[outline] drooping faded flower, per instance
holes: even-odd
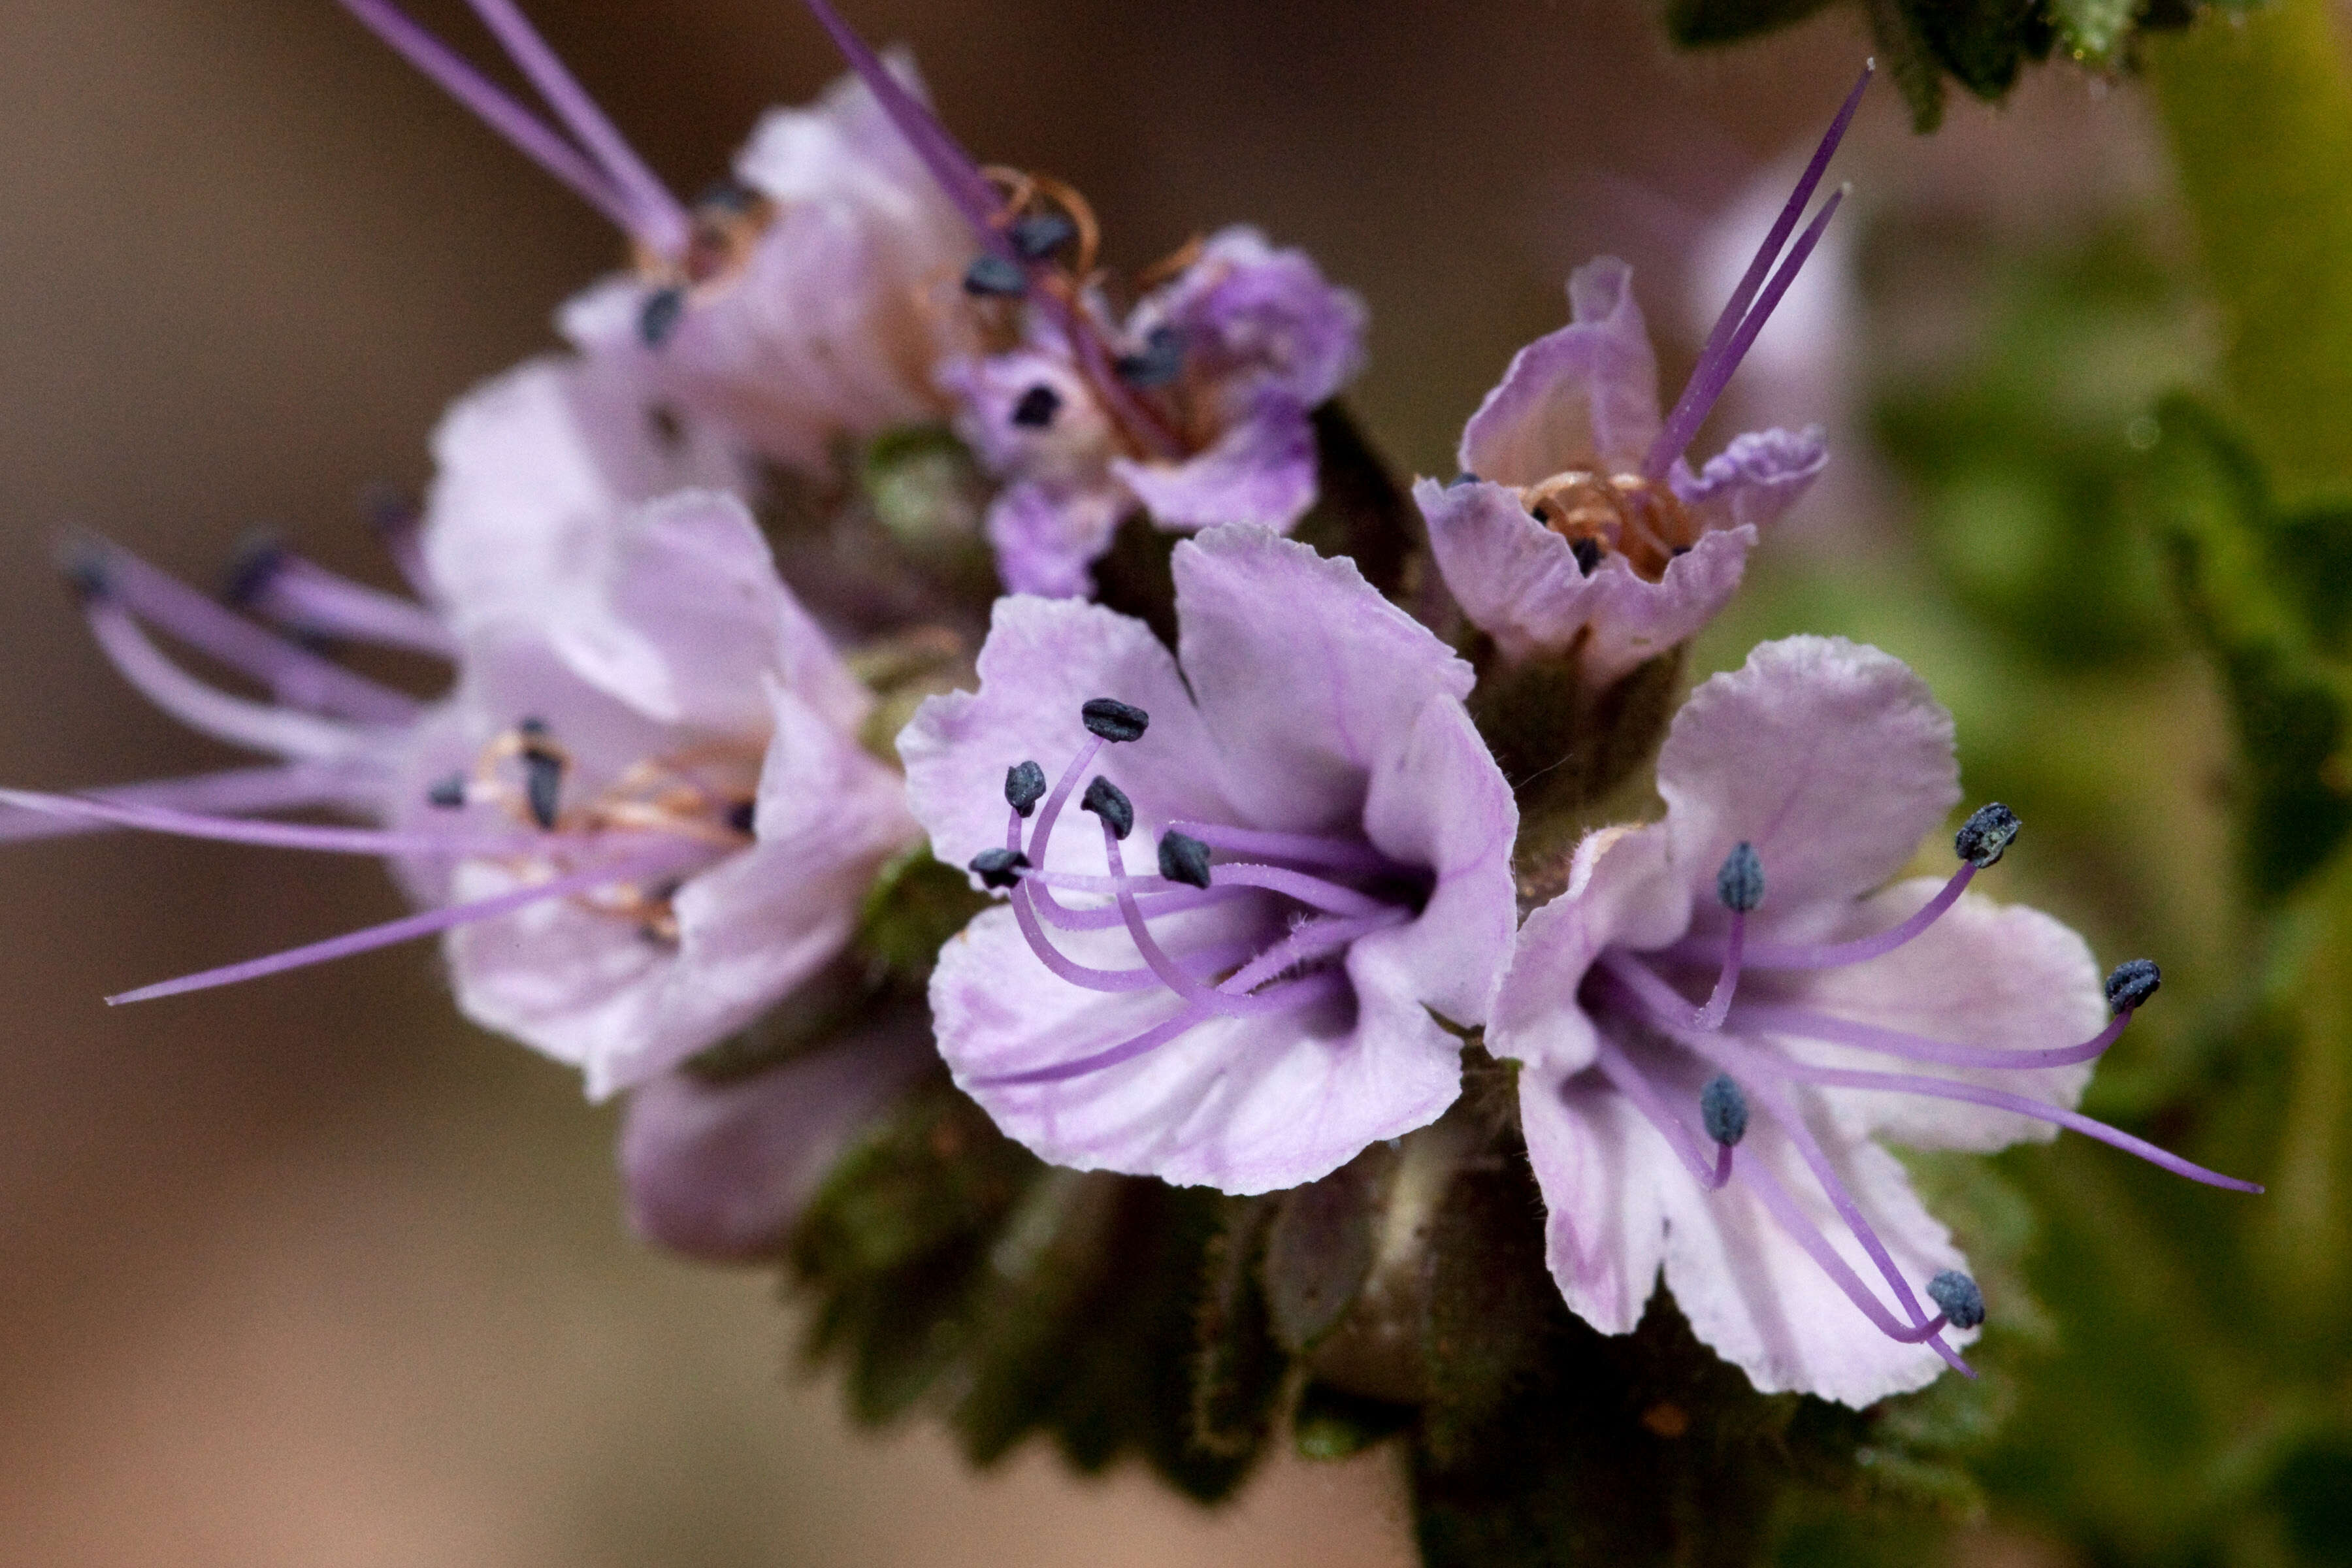
[[[930,994],[940,1048],[960,1082],[1010,1134],[1051,1162],[1255,1193],[1322,1176],[1371,1142],[1429,1123],[1459,1092],[1459,1040],[1444,1026],[1481,1021],[1514,929],[1512,795],[1462,706],[1471,672],[1427,631],[1381,598],[1353,568],[1256,528],[1224,527],[1177,545],[1173,558],[1180,643],[1174,658],[1141,622],[1078,602],[1023,596],[1001,600],[979,661],[980,690],[929,699],[900,738],[911,803],[940,858],[969,862],[983,883],[1009,895],[944,947]],[[1138,830],[1157,860],[1129,868]],[[1066,819],[1074,801],[1093,823]]]
[[[1672,411],[1660,416],[1655,361],[1624,262],[1602,257],[1570,276],[1571,324],[1524,347],[1465,428],[1454,480],[1419,479],[1413,493],[1430,526],[1431,547],[1447,586],[1471,622],[1491,635],[1506,660],[1575,653],[1588,684],[1599,688],[1690,637],[1736,591],[1759,531],[1798,500],[1827,461],[1818,429],[1742,434],[1694,474],[1683,454],[1817,241],[1843,195],[1836,192],[1774,268],[1857,107],[1871,73],[1864,70],[1721,315]]]
[[[157,704],[208,735],[282,758],[278,766],[73,797],[6,793],[0,802],[47,816],[284,847],[384,855],[425,912],[351,935],[126,994],[125,1002],[226,984],[445,931],[457,997],[469,1016],[583,1068],[594,1096],[656,1074],[750,1020],[841,951],[875,868],[913,835],[896,773],[856,743],[870,699],[775,575],[765,543],[740,500],[697,489],[633,504],[607,485],[615,473],[664,474],[653,450],[626,461],[623,432],[667,447],[639,420],[566,433],[561,413],[604,406],[565,383],[583,369],[553,362],[515,373],[459,406],[443,430],[445,470],[416,551],[429,610],[278,556],[245,574],[251,601],[317,635],[396,644],[452,658],[457,673],[451,695],[429,706],[355,675],[113,550],[90,549],[76,560],[93,631],[120,669]],[[262,682],[275,700],[261,702],[204,684],[170,659],[151,626]],[[383,824],[368,829],[233,819],[305,805],[342,809]],[[469,458],[488,454],[494,473],[475,474]]]
[[[1801,1390],[1858,1406],[1932,1380],[1986,1309],[1948,1232],[1920,1204],[1888,1144],[1986,1151],[2074,1129],[2200,1183],[2256,1192],[2073,1111],[2092,1066],[2158,985],[2156,965],[2137,960],[2102,980],[2082,939],[2044,913],[1994,904],[1967,889],[2015,837],[2017,818],[1997,805],[1972,815],[1956,840],[1961,864],[1951,879],[1890,881],[1959,797],[1950,719],[1902,662],[1841,639],[1803,637],[1759,646],[1743,668],[1699,686],[1672,725],[1657,764],[1663,821],[1595,832],[1577,850],[1566,890],[1528,917],[1486,1027],[1488,1048],[1522,1062],[1520,1104],[1529,1155],[1547,1203],[1549,1266],[1573,1310],[1608,1333],[1633,1330],[1661,1275],[1697,1335],[1765,1391]]]
[[[1317,447],[1309,413],[1340,388],[1360,365],[1364,310],[1355,296],[1328,283],[1303,251],[1275,248],[1252,228],[1226,228],[1153,270],[1167,275],[1120,320],[1102,296],[1095,217],[1082,197],[1058,181],[1008,170],[979,168],[918,97],[902,88],[825,0],[809,5],[969,222],[982,254],[963,272],[964,291],[983,303],[980,350],[947,361],[940,381],[958,398],[957,429],[1003,484],[986,523],[1003,584],[1012,591],[1065,597],[1091,591],[1090,564],[1108,550],[1119,521],[1142,509],[1161,527],[1183,532],[1226,522],[1289,530],[1315,500]]]
[[[735,162],[733,175],[689,207],[669,194],[509,0],[475,0],[475,9],[556,114],[561,132],[498,89],[385,0],[342,0],[354,15],[504,137],[615,222],[635,250],[635,268],[592,288],[563,308],[562,329],[583,352],[615,359],[648,390],[716,423],[766,458],[809,471],[822,469],[835,442],[947,414],[935,377],[939,361],[971,346],[970,320],[956,284],[971,248],[969,231],[864,85],[845,79],[810,108],[770,110]],[[909,60],[889,67],[910,97],[921,90]]]

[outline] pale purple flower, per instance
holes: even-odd
[[[1827,461],[1818,428],[1742,435],[1693,474],[1683,453],[1820,237],[1843,195],[1834,193],[1774,268],[1853,113],[1872,74],[1865,69],[1725,308],[1673,409],[1661,416],[1654,357],[1624,262],[1602,257],[1570,276],[1571,324],[1524,347],[1466,426],[1459,449],[1460,475],[1449,484],[1424,478],[1414,486],[1443,578],[1470,622],[1491,635],[1506,660],[1575,653],[1588,682],[1600,687],[1692,637],[1735,593],[1759,531],[1800,499]]]
[[[688,1068],[668,1072],[638,1087],[627,1100],[617,1148],[627,1215],[636,1234],[674,1252],[712,1262],[749,1261],[775,1257],[836,1160],[860,1128],[936,1058],[926,1017],[913,1007],[747,1078],[709,1083]]]
[[[385,0],[342,0],[352,13],[515,145],[615,221],[637,255],[636,268],[594,286],[563,308],[562,326],[577,347],[618,361],[649,390],[717,423],[764,458],[808,471],[826,467],[834,443],[948,413],[933,375],[938,362],[971,346],[971,320],[957,284],[972,248],[969,229],[866,86],[845,78],[810,108],[770,110],[735,162],[733,178],[688,208],[666,190],[508,0],[474,0],[475,8],[554,111],[561,132],[506,95]],[[921,92],[911,61],[898,58],[889,67],[909,95]]]
[[[1443,645],[1366,584],[1355,567],[1258,529],[1225,526],[1175,547],[1177,657],[1140,622],[1082,602],[1019,596],[1001,600],[979,661],[980,690],[929,699],[899,738],[912,805],[937,853],[1011,894],[944,947],[930,994],[940,1048],[960,1082],[1008,1133],[1055,1164],[1141,1173],[1244,1194],[1285,1187],[1326,1174],[1366,1146],[1430,1122],[1459,1093],[1459,1039],[1445,1027],[1483,1021],[1516,921],[1510,857],[1517,819],[1510,791],[1462,706],[1472,675]],[[1129,870],[1134,845],[1157,846],[1157,864]],[[1097,820],[1066,821],[1074,803]]]
[[[245,576],[249,603],[310,633],[439,653],[457,667],[452,694],[429,705],[362,678],[112,550],[88,546],[75,559],[93,631],[120,670],[162,708],[213,737],[281,758],[278,765],[72,797],[5,792],[6,831],[42,818],[385,857],[425,912],[325,942],[125,994],[121,1002],[197,990],[442,931],[459,1004],[471,1017],[583,1068],[594,1096],[656,1074],[749,1021],[842,950],[874,869],[914,835],[898,774],[856,741],[871,700],[777,577],[757,525],[732,495],[694,489],[647,501],[607,487],[615,474],[656,483],[698,439],[612,414],[594,368],[552,361],[514,373],[462,404],[442,430],[443,470],[421,542],[402,551],[422,579],[428,609],[279,555]],[[193,647],[265,686],[266,703],[200,682],[168,657],[150,629]],[[377,829],[233,820],[240,816],[317,805],[376,819]]]
[[[1177,277],[1144,299],[1116,329],[1087,301],[1093,330],[1120,349],[1114,365],[1147,417],[1139,420],[1100,397],[1063,332],[1034,322],[1023,345],[1006,353],[951,361],[940,374],[960,403],[957,430],[1005,484],[987,523],[1003,581],[1012,591],[1060,596],[1089,592],[1089,564],[1108,549],[1118,522],[1141,509],[1161,528],[1185,532],[1221,523],[1250,523],[1286,532],[1316,500],[1317,448],[1310,411],[1343,386],[1360,363],[1364,309],[1352,294],[1329,285],[1303,251],[1273,248],[1256,230],[1235,226],[1213,235]]]
[[[2156,987],[2157,969],[2143,960],[2102,979],[2082,939],[2050,916],[1966,891],[2015,836],[2016,819],[1999,805],[1981,808],[1960,832],[1956,876],[1891,881],[1959,797],[1950,718],[1898,659],[1840,639],[1803,637],[1759,646],[1742,669],[1700,685],[1673,723],[1657,763],[1663,821],[1593,833],[1577,849],[1565,891],[1528,917],[1486,1028],[1488,1049],[1518,1061],[1527,1149],[1547,1204],[1549,1267],[1574,1311],[1604,1332],[1632,1331],[1661,1276],[1697,1335],[1765,1391],[1800,1390],[1858,1406],[1932,1380],[1984,1311],[1948,1233],[1918,1202],[1899,1163],[1881,1144],[1986,1151],[2070,1127],[2210,1184],[2254,1191],[2072,1111],[2096,1058]]]
[[[1328,282],[1304,252],[1273,247],[1254,228],[1228,227],[1210,238],[1120,321],[1106,304],[1093,275],[1093,217],[1073,193],[1053,182],[982,171],[922,101],[900,84],[825,0],[808,5],[965,219],[981,254],[963,275],[967,293],[1001,302],[1013,342],[948,360],[940,382],[958,401],[957,430],[1005,486],[986,524],[1003,581],[1011,591],[1058,597],[1083,594],[1119,521],[1141,509],[1171,531],[1238,522],[1286,531],[1314,503],[1317,446],[1309,416],[1360,367],[1364,310],[1356,296]]]

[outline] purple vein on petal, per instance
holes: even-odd
[[[482,900],[426,911],[282,952],[163,982],[104,998],[108,1005],[121,1005],[240,983],[402,942],[504,914],[546,900],[583,893],[637,876],[653,874],[677,862],[675,851],[621,859]]]

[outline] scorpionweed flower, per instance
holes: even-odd
[[[1457,478],[1444,486],[1424,477],[1414,487],[1442,575],[1470,622],[1490,634],[1507,660],[1576,651],[1587,681],[1597,689],[1692,637],[1736,592],[1759,531],[1801,498],[1827,460],[1818,429],[1743,434],[1694,475],[1683,454],[1824,230],[1844,195],[1834,192],[1774,268],[1845,132],[1874,72],[1865,68],[1715,325],[1674,408],[1660,416],[1654,358],[1623,261],[1602,257],[1570,276],[1571,324],[1523,348],[1464,429]]]
[[[651,390],[715,421],[766,458],[807,471],[822,469],[835,440],[943,416],[948,409],[934,379],[939,361],[969,346],[968,317],[956,286],[971,247],[962,218],[928,176],[871,93],[852,79],[834,84],[814,108],[770,110],[735,162],[733,174],[688,208],[662,185],[509,0],[473,0],[474,9],[553,110],[572,140],[500,90],[386,0],[341,0],[353,15],[510,142],[614,222],[635,252],[635,270],[593,287],[563,309],[562,328],[583,351],[620,360]],[[892,62],[898,90],[918,93],[910,61]]]
[[[871,700],[780,581],[755,523],[732,495],[693,489],[640,503],[602,486],[617,473],[658,478],[667,445],[692,451],[694,437],[659,437],[640,416],[563,430],[565,411],[614,412],[609,401],[571,395],[597,383],[594,366],[551,362],[525,366],[459,405],[440,433],[445,467],[422,541],[402,552],[423,577],[428,609],[277,553],[239,574],[247,601],[314,634],[432,652],[457,664],[455,689],[430,706],[355,674],[110,548],[84,549],[73,563],[94,634],[119,669],[157,705],[213,737],[280,757],[279,765],[71,797],[0,791],[0,803],[80,826],[120,826],[262,845],[384,856],[424,912],[355,933],[109,998],[121,1003],[205,989],[443,931],[457,999],[468,1016],[583,1068],[596,1097],[656,1074],[751,1020],[841,951],[876,868],[913,836],[898,775],[856,742]],[[151,626],[265,685],[268,704],[217,689],[184,671],[147,634]],[[377,819],[376,829],[236,819],[247,814],[322,805]]]
[[[967,219],[982,252],[964,271],[963,287],[982,318],[982,352],[948,361],[940,380],[959,399],[958,431],[1006,486],[991,507],[986,527],[1003,583],[1013,592],[1081,597],[1092,589],[1089,569],[1126,517],[1142,508],[1160,527],[1184,532],[1229,522],[1287,531],[1315,501],[1317,447],[1309,412],[1344,385],[1360,364],[1364,309],[1353,294],[1330,285],[1303,251],[1273,248],[1255,229],[1230,227],[1147,270],[1145,294],[1121,322],[1103,300],[1096,216],[1078,192],[1047,176],[978,166],[919,99],[903,88],[825,0],[808,4]]]
[[[1007,1132],[1051,1162],[1251,1193],[1293,1185],[1326,1174],[1371,1142],[1429,1123],[1459,1094],[1460,1040],[1444,1026],[1480,1023],[1509,949],[1516,913],[1510,860],[1517,817],[1510,790],[1463,708],[1472,672],[1428,631],[1381,597],[1352,566],[1257,528],[1210,529],[1173,551],[1179,652],[1174,658],[1142,622],[1085,603],[1017,595],[1000,601],[978,662],[979,691],[929,698],[899,739],[911,803],[940,858],[968,862],[982,883],[1009,894],[943,948],[930,993],[940,1047],[959,1081]],[[1154,869],[1129,871],[1128,840],[1138,827],[1158,848]],[[1099,834],[1065,823],[1073,797]]]
[[[1839,639],[1801,637],[1759,646],[1741,669],[1701,684],[1673,722],[1657,763],[1663,821],[1593,832],[1576,850],[1566,890],[1528,917],[1486,1031],[1490,1049],[1518,1060],[1527,1148],[1547,1203],[1549,1266],[1573,1310],[1608,1333],[1633,1330],[1661,1273],[1696,1334],[1766,1391],[1801,1390],[1858,1406],[1932,1380],[1985,1310],[1947,1230],[1926,1211],[1881,1140],[1914,1147],[1987,1151],[2072,1128],[2200,1183],[2256,1192],[2072,1110],[2098,1057],[2158,987],[2157,966],[2136,960],[2102,980],[2082,939],[2039,910],[1997,906],[1967,889],[2016,835],[2017,818],[1998,805],[1978,810],[1955,840],[1962,862],[1951,879],[1889,882],[1959,797],[1950,719],[1906,667],[1888,655]]]

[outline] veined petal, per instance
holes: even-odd
[[[1317,494],[1318,453],[1314,430],[1306,408],[1281,391],[1257,396],[1248,410],[1203,451],[1179,462],[1150,462],[1116,458],[1109,464],[1110,472],[1143,503],[1156,524],[1171,531],[1192,531],[1225,523],[1252,524],[1285,533],[1313,506]]]
[[[1677,497],[1698,512],[1710,529],[1769,526],[1801,497],[1826,467],[1829,458],[1820,427],[1812,426],[1798,433],[1777,428],[1738,436],[1695,476],[1679,461],[1670,479]]]
[[[1569,283],[1572,323],[1520,349],[1505,375],[1466,425],[1459,451],[1461,468],[1507,486],[1525,486],[1574,467],[1628,473],[1638,469],[1660,426],[1655,360],[1632,287],[1630,266],[1604,256],[1576,270]]]

